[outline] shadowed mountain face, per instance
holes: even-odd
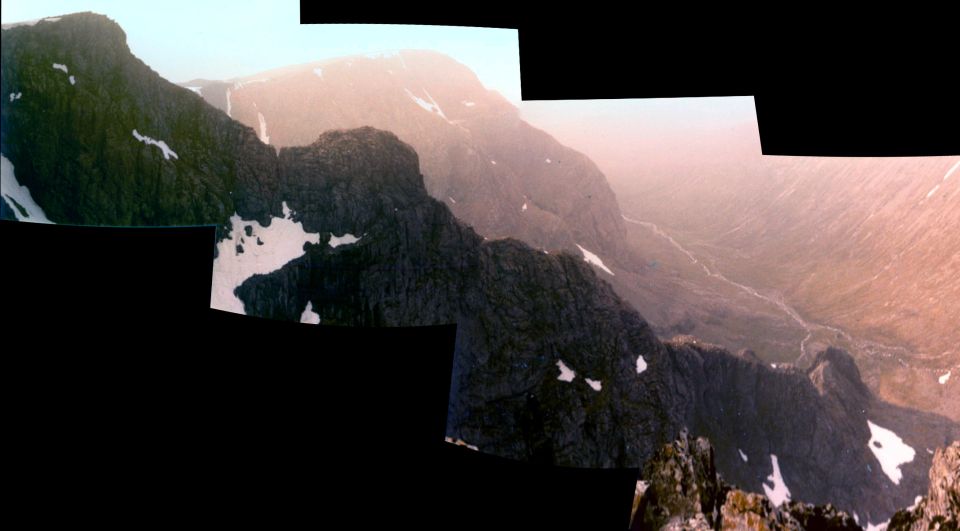
[[[536,248],[577,250],[576,243],[612,261],[624,255],[625,228],[615,198],[602,174],[589,159],[521,120],[516,109],[495,91],[486,90],[469,68],[444,55],[427,51],[403,51],[391,54],[353,57],[275,70],[243,78],[231,84],[192,81],[206,100],[257,131],[261,139],[277,147],[306,146],[325,130],[371,126],[393,132],[418,152],[428,194],[445,203],[457,217],[488,238],[516,237]]]
[[[880,522],[924,492],[932,449],[959,437],[956,423],[878,402],[861,382],[855,364],[839,350],[814,356],[811,370],[772,369],[746,353],[740,356],[687,339],[662,344],[639,314],[604,281],[607,275],[575,254],[543,252],[513,239],[488,241],[455,217],[450,204],[428,196],[417,152],[393,134],[368,127],[325,132],[303,146],[275,150],[257,139],[256,131],[236,123],[189,91],[166,82],[128,53],[121,29],[104,17],[86,14],[3,31],[2,94],[23,91],[22,99],[2,100],[3,155],[53,222],[78,224],[215,223],[219,225],[214,300],[235,299],[240,312],[259,317],[355,326],[408,326],[457,322],[458,328],[448,423],[448,435],[500,456],[560,465],[594,467],[639,466],[684,426],[716,442],[718,471],[750,490],[760,490],[772,467],[795,501],[829,501]],[[893,432],[916,452],[896,466],[878,460],[871,422]],[[389,370],[389,363],[403,363],[402,353],[350,353],[370,357],[373,370]],[[68,64],[73,85],[52,63]],[[70,208],[61,191],[66,187],[78,208]],[[888,437],[879,442],[897,451],[896,441]],[[106,133],[87,124],[102,124]]]

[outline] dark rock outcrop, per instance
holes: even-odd
[[[13,164],[18,182],[27,187],[51,220],[58,223],[126,226],[224,224],[235,210],[265,222],[268,214],[259,198],[272,195],[268,185],[276,167],[272,149],[259,142],[253,131],[206,104],[200,96],[166,81],[129,52],[124,31],[113,20],[91,13],[81,13],[29,26],[13,27],[2,31],[2,134],[0,150]],[[166,158],[160,148],[136,139],[134,133],[166,143],[175,155]],[[21,93],[21,97],[11,102],[8,93]],[[53,66],[62,64],[67,73]]]
[[[960,441],[954,441],[950,446],[936,450],[929,474],[930,486],[927,495],[911,508],[899,511],[891,518],[887,531],[917,531],[934,529],[945,530],[960,530]]]
[[[708,437],[718,451],[715,465],[724,477],[748,490],[761,491],[773,472],[772,456],[777,456],[778,466],[792,499],[821,504],[829,503],[860,516],[861,522],[885,522],[896,510],[912,503],[916,496],[926,491],[926,475],[931,456],[924,449],[937,447],[958,436],[958,426],[945,418],[901,408],[879,401],[864,388],[850,355],[838,349],[827,349],[817,354],[813,365],[806,372],[792,367],[774,369],[743,356],[733,356],[722,348],[682,336],[666,343],[672,364],[672,403],[691,432]],[[895,432],[915,453],[912,459],[898,467],[904,476],[896,483],[886,475],[867,442],[872,438],[868,422]]]
[[[646,465],[641,475],[643,488],[631,528],[635,530],[677,530],[684,529],[711,530],[730,529],[853,530],[861,528],[853,518],[829,504],[824,506],[792,502],[776,507],[763,495],[743,491],[727,483],[716,471],[713,448],[707,439],[702,437],[694,439],[683,431],[675,441],[662,447]]]

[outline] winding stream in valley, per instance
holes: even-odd
[[[685,255],[694,265],[698,265],[708,277],[715,278],[748,294],[775,306],[807,332],[800,344],[800,356],[793,362],[796,366],[807,356],[807,345],[816,331],[832,332],[847,340],[863,354],[888,358],[893,357],[893,352],[901,352],[910,355],[909,351],[902,347],[885,345],[877,342],[855,338],[845,331],[836,327],[808,321],[801,317],[798,312],[784,301],[782,294],[778,293],[773,297],[765,295],[754,288],[729,279],[719,271],[712,270],[707,265],[658,226],[652,222],[636,220],[622,214],[624,221],[641,226],[667,241],[677,250]],[[900,357],[899,361],[902,366],[910,368],[909,364]]]

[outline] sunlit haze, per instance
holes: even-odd
[[[660,161],[666,166],[673,166],[686,150],[702,156],[705,149],[725,148],[717,140],[726,132],[755,139],[756,150],[759,154],[759,141],[753,97],[717,97],[713,98],[680,98],[538,101],[523,101],[520,114],[530,123],[549,132],[562,142],[590,156],[612,181],[630,177],[630,171],[641,160],[646,168]]]

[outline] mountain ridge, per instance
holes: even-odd
[[[3,92],[28,88],[22,100],[3,101],[3,150],[43,207],[62,214],[53,221],[95,224],[160,220],[171,225],[189,220],[219,224],[217,264],[238,263],[283,239],[281,228],[306,237],[279,267],[242,276],[234,292],[246,314],[300,322],[310,309],[324,325],[403,326],[456,322],[458,326],[448,421],[449,434],[496,455],[556,465],[618,467],[641,464],[684,426],[712,438],[722,451],[717,466],[748,484],[761,482],[771,470],[757,457],[777,452],[784,478],[797,498],[830,497],[872,516],[890,515],[925,482],[925,452],[901,467],[903,478],[896,486],[878,469],[869,445],[867,420],[836,404],[851,396],[847,366],[840,353],[825,355],[828,391],[824,397],[805,373],[795,369],[772,369],[748,358],[686,340],[662,343],[647,322],[612,289],[605,272],[570,253],[547,253],[510,238],[486,241],[427,191],[418,152],[392,133],[366,127],[319,134],[308,146],[273,148],[258,140],[256,130],[236,123],[189,91],[166,83],[127,53],[103,58],[69,56],[78,84],[64,84],[63,73],[47,65],[47,59],[63,52],[42,23],[32,29],[3,31]],[[891,407],[862,396],[856,402],[913,446],[957,436],[957,425],[944,419]],[[134,110],[123,124],[107,127],[100,145],[82,142],[83,127],[56,128],[40,123],[44,119],[70,124],[92,116],[96,124],[107,124],[115,117],[117,100]],[[179,157],[169,160],[158,146],[142,143],[127,128],[145,121],[158,131],[142,130],[169,144]],[[75,24],[78,43],[95,37],[102,19],[65,17],[55,24]],[[98,186],[76,187],[64,178],[85,171],[101,176]],[[56,207],[64,188],[87,209]],[[61,154],[78,160],[65,173],[56,170]],[[24,42],[37,48],[43,60],[25,59]],[[124,167],[142,167],[137,181],[124,180]],[[753,464],[738,464],[737,447],[749,453]],[[196,116],[195,129],[180,123],[185,113]],[[141,189],[145,184],[164,193],[155,197]],[[70,46],[72,54],[88,53],[83,46]],[[805,440],[815,425],[815,442]]]

